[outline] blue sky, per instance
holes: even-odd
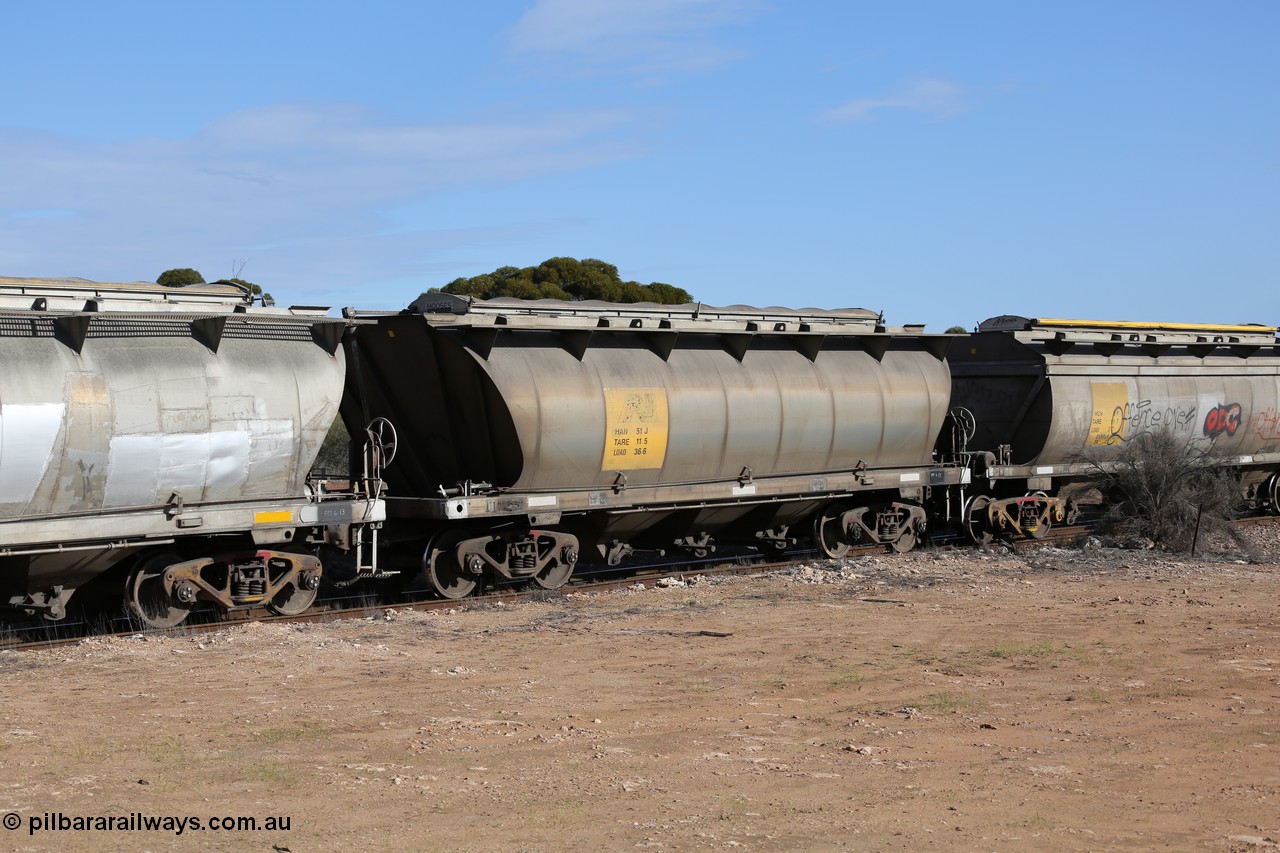
[[[170,266],[193,266],[211,280],[238,270],[286,303],[401,308],[425,288],[506,265],[528,266],[553,256],[595,257],[616,264],[625,278],[676,283],[706,303],[883,309],[890,323],[926,322],[934,332],[1001,314],[1280,324],[1280,48],[1280,2],[782,2],[778,0],[545,0],[458,2],[78,2],[5,4],[6,57],[0,69],[0,274],[148,281]]]

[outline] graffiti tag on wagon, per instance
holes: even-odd
[[[1168,401],[1146,399],[1130,400],[1128,387],[1123,383],[1091,383],[1092,412],[1086,446],[1114,446],[1130,440],[1143,433],[1160,430],[1168,430],[1188,432],[1195,429],[1198,409],[1197,405],[1182,405]]]
[[[1263,441],[1280,441],[1280,411],[1275,407],[1270,407],[1255,414],[1252,423],[1256,436]]]
[[[1160,430],[1184,431],[1193,429],[1197,414],[1197,406],[1161,405],[1149,399],[1128,402],[1114,408],[1110,421],[1109,444],[1123,442],[1143,433]]]
[[[1212,438],[1216,438],[1222,435],[1234,436],[1240,427],[1242,420],[1242,406],[1238,403],[1216,405],[1206,415],[1203,426],[1204,435]]]

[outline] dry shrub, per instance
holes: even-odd
[[[1168,431],[1154,431],[1134,436],[1105,461],[1088,460],[1097,473],[1097,484],[1107,496],[1108,508],[1101,521],[1101,531],[1121,539],[1145,538],[1166,551],[1189,551],[1196,541],[1230,541],[1241,547],[1246,543],[1231,524],[1242,496],[1238,475],[1210,448],[1187,443]]]

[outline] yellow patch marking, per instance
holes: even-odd
[[[257,512],[255,515],[255,524],[262,524],[286,522],[291,522],[293,518],[292,512],[288,510],[281,510],[279,511],[271,511]]]
[[[620,388],[604,388],[606,411],[605,440],[602,464],[602,471],[652,469],[661,468],[664,462],[668,436],[668,402],[665,388],[626,389]]]

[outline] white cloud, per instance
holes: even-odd
[[[760,7],[756,0],[539,0],[510,30],[511,43],[517,52],[530,55],[557,56],[590,66],[644,74],[679,71],[694,71],[722,65],[741,57],[742,52],[716,42],[712,30],[745,19]]]
[[[119,143],[93,143],[21,130],[0,130],[0,181],[7,189],[0,203],[0,217],[33,210],[110,212],[136,198],[183,207],[202,204],[212,196],[237,196],[262,202],[275,195],[274,204],[305,208],[324,198],[334,204],[369,199],[393,200],[469,183],[497,183],[590,166],[634,155],[635,151],[616,139],[641,123],[640,117],[623,110],[602,110],[540,115],[534,119],[462,124],[399,124],[383,121],[365,109],[356,107],[284,105],[238,112],[217,120],[189,139],[140,138]]]
[[[413,275],[443,247],[470,245],[555,226],[544,222],[509,222],[488,231],[433,231],[394,221],[395,211],[406,204],[427,205],[434,194],[457,187],[502,185],[638,157],[644,144],[631,139],[648,124],[646,117],[621,110],[577,111],[472,123],[395,123],[355,106],[286,104],[227,115],[185,139],[138,138],[119,142],[92,142],[21,129],[0,128],[0,271],[18,275],[77,275],[100,280],[151,277],[170,266],[196,266],[209,275],[229,275],[234,259],[250,259],[246,275],[267,280],[351,281]]]
[[[825,124],[841,124],[864,123],[875,121],[879,113],[887,111],[903,111],[927,114],[939,121],[952,118],[970,109],[966,99],[967,89],[963,86],[943,79],[923,78],[906,84],[890,94],[879,97],[854,99],[820,114],[819,120]]]
[[[202,136],[202,141],[220,149],[246,152],[290,150],[327,156],[422,161],[474,161],[526,150],[535,151],[569,145],[628,123],[635,118],[622,110],[610,109],[576,113],[540,114],[537,120],[458,124],[418,125],[382,123],[368,108],[350,105],[282,105],[238,112],[210,124]]]

